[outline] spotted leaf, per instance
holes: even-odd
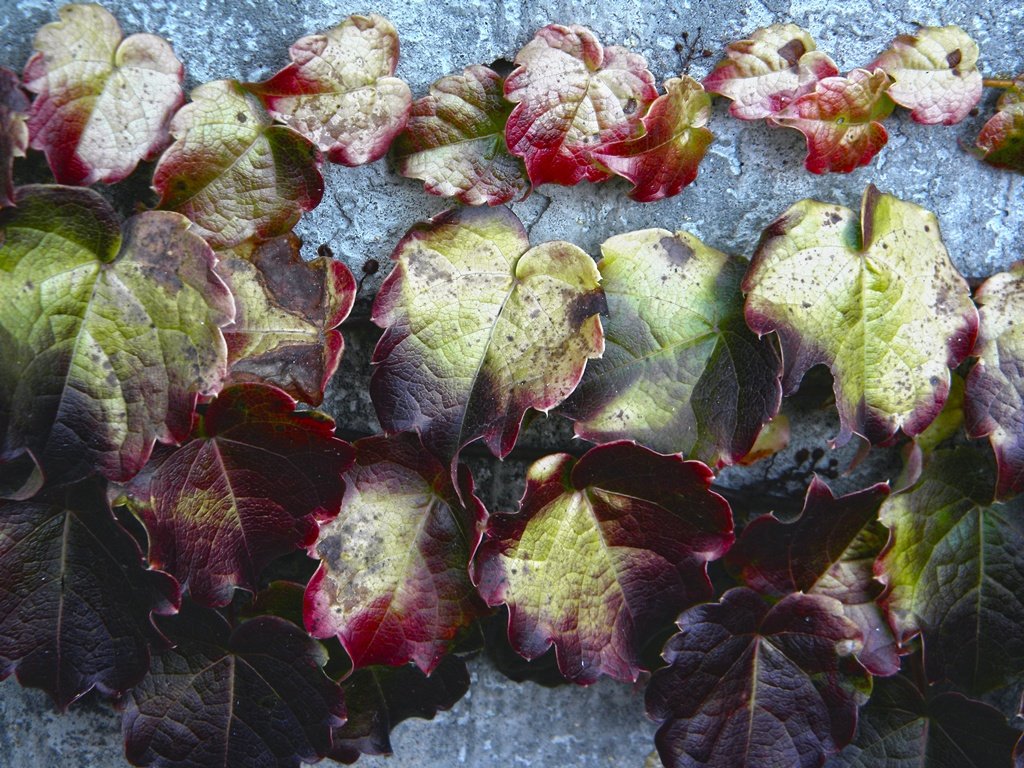
[[[6,68],[0,67],[0,207],[14,205],[14,190],[12,174],[14,157],[24,157],[29,144],[29,135],[26,120],[29,109],[29,101],[17,75]]]
[[[1024,172],[1024,78],[1018,77],[1010,88],[1006,89],[997,102],[997,113],[985,123],[978,137],[976,144],[986,162],[997,167]]]

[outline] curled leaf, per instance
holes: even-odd
[[[462,74],[445,77],[431,85],[429,95],[414,101],[408,124],[392,148],[400,175],[423,180],[426,192],[455,198],[469,205],[497,205],[523,197],[529,190],[529,182],[522,159],[510,155],[505,143],[505,128],[512,106],[503,96],[504,80],[487,67],[475,65],[465,69]]]
[[[28,120],[32,148],[43,150],[55,177],[60,183],[86,185],[98,182],[112,183],[126,178],[141,160],[153,159],[168,142],[167,122],[185,99],[181,88],[185,72],[168,41],[150,34],[136,34],[124,39],[120,26],[110,13],[96,4],[70,4],[59,8],[59,21],[44,25],[35,36],[34,51],[24,70],[25,87],[36,95]]]
[[[0,67],[0,207],[14,205],[14,190],[12,174],[14,157],[24,157],[29,145],[29,135],[26,120],[30,103],[17,75],[6,68]]]
[[[601,146],[632,137],[637,131],[640,119],[658,95],[654,80],[643,57],[619,46],[603,47],[595,35],[585,27],[550,25],[541,29],[514,59],[518,67],[505,81],[505,96],[517,105],[509,117],[505,134],[509,151],[524,159],[531,182],[536,185],[548,182],[572,185],[584,180],[601,181],[608,177],[608,172],[590,163],[590,152]]]
[[[1024,78],[1017,78],[1011,87],[1005,90],[998,101],[996,114],[985,123],[977,139],[977,146],[986,162],[997,167],[1024,172]]]

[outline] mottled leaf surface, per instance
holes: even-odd
[[[305,625],[314,637],[338,637],[357,668],[377,664],[396,666],[412,661],[429,675],[449,648],[458,631],[486,610],[468,576],[469,561],[479,542],[487,512],[473,493],[473,480],[464,464],[456,470],[458,490],[453,483],[451,470],[425,451],[415,433],[402,433],[391,438],[374,437],[356,441],[356,462],[347,474],[343,514],[323,526],[313,552],[323,560],[309,584],[305,600]]]
[[[187,437],[197,392],[214,392],[225,373],[226,348],[220,329],[233,315],[233,298],[213,269],[214,255],[184,217],[171,212],[143,212],[120,225],[110,205],[92,190],[50,186],[20,187],[16,207],[0,210],[0,294],[5,299],[0,313],[0,423],[4,453],[29,448],[51,480],[69,482],[96,471],[113,480],[127,480],[145,464],[155,440],[178,441]]]
[[[509,153],[505,143],[505,126],[513,105],[504,98],[504,81],[498,74],[486,67],[475,65],[465,69],[462,74],[447,76],[431,85],[428,95],[414,102],[406,129],[396,140],[392,150],[400,174],[406,177],[420,179],[428,193],[455,198],[470,205],[507,203],[525,196],[530,188],[523,161]]]
[[[681,631],[669,640],[662,655],[669,666],[655,672],[646,693],[648,715],[663,722],[656,735],[656,744],[664,765],[670,768],[731,768],[775,765],[796,768],[818,768],[826,756],[836,752],[854,736],[858,705],[865,701],[870,678],[859,665],[846,657],[860,646],[860,632],[844,615],[840,602],[822,595],[791,594],[773,605],[748,588],[736,588],[726,592],[718,603],[699,605],[684,612],[677,623]]]
[[[730,114],[740,119],[751,120],[765,118],[781,112],[800,96],[812,90],[818,80],[840,74],[835,64],[825,53],[817,51],[814,41],[806,30],[791,24],[775,24],[755,31],[749,39],[730,43],[726,49],[726,56],[703,81],[704,88],[709,92],[722,95],[731,99]]]
[[[33,55],[24,68],[24,86],[36,95],[28,120],[32,148],[43,150],[56,179],[61,183],[86,185],[98,182],[112,183],[126,178],[141,160],[153,159],[168,142],[168,120],[185,99],[181,87],[185,71],[168,42],[152,34],[136,34],[124,39],[116,18],[96,4],[69,4],[58,9],[59,21],[44,25],[36,34]]]
[[[779,332],[785,364],[784,391],[792,393],[810,367],[821,362],[831,368],[841,427],[834,444],[843,446],[855,432],[876,443],[887,440],[901,428],[908,436],[920,433],[938,415],[949,391],[950,371],[971,352],[979,320],[966,283],[949,260],[934,213],[867,187],[859,215],[843,207],[807,200],[795,204],[765,231],[742,287],[747,294],[746,319],[756,333]]]
[[[651,202],[676,195],[696,178],[699,164],[714,136],[706,127],[711,111],[711,100],[701,84],[685,76],[665,81],[666,93],[655,100],[642,120],[643,134],[637,137],[611,143],[596,150],[592,156],[603,166],[635,184],[628,196],[639,202]]]
[[[26,120],[29,109],[29,101],[17,75],[6,68],[0,67],[0,207],[14,205],[14,189],[12,175],[14,157],[23,157],[28,149],[29,135]]]
[[[1018,78],[1011,87],[1005,90],[998,101],[996,114],[986,122],[978,136],[976,144],[986,162],[997,167],[1024,172],[1024,80]]]
[[[62,710],[94,687],[108,695],[121,695],[144,678],[150,662],[149,643],[161,640],[151,621],[151,612],[170,613],[177,608],[178,591],[173,579],[162,573],[147,570],[141,551],[128,533],[118,524],[97,487],[77,486],[22,502],[0,502],[0,650],[0,679],[14,672],[21,684],[45,689]]]
[[[908,492],[892,496],[882,507],[880,519],[891,530],[891,542],[876,565],[876,573],[887,589],[882,599],[898,641],[904,644],[919,632],[923,637],[928,675],[933,681],[950,680],[967,692],[982,693],[1015,679],[1024,665],[1024,601],[1024,520],[1020,503],[992,504],[994,481],[990,457],[973,447],[937,452],[924,469],[921,480]]]
[[[368,16],[354,15],[327,32],[301,38],[290,48],[292,63],[265,82],[253,86],[274,116],[312,141],[332,162],[355,166],[377,160],[385,154],[394,138],[406,124],[412,99],[408,85],[400,79],[393,77],[399,58],[399,39],[394,27],[386,18],[373,14]]]
[[[160,625],[176,647],[154,655],[151,672],[128,698],[122,724],[126,756],[133,765],[161,768],[247,768],[254,765],[270,768],[297,768],[302,763],[311,763],[328,754],[332,745],[331,730],[344,722],[345,711],[341,689],[322,672],[328,654],[300,628],[278,617],[266,616],[247,621],[233,629],[217,612],[186,604],[180,614],[163,620]]]
[[[870,702],[860,711],[857,733],[852,743],[826,764],[828,768],[900,768],[913,766],[923,768],[1011,768],[1011,753],[1019,732],[1009,726],[1001,713],[985,704],[968,699],[957,693],[942,693],[925,697],[905,676],[875,680]]]
[[[894,40],[889,49],[871,64],[868,69],[880,68],[895,81],[888,90],[889,96],[898,104],[911,110],[911,118],[919,123],[952,125],[964,119],[980,100],[983,88],[982,77],[976,66],[979,53],[978,45],[963,29],[955,25],[940,27],[921,27],[915,35],[900,35]]]
[[[356,282],[344,263],[328,257],[320,257],[308,262],[301,259],[299,238],[290,233],[258,245],[249,252],[221,252],[217,268],[235,297],[236,312],[234,321],[223,329],[228,348],[229,383],[258,382],[278,386],[297,399],[318,406],[323,400],[324,388],[337,369],[344,349],[344,339],[338,327],[350,313],[356,294]]]
[[[342,476],[353,460],[352,446],[334,437],[334,422],[317,411],[295,411],[295,401],[276,388],[250,384],[228,387],[198,416],[192,439],[178,449],[164,448],[155,455],[151,466],[134,480],[131,489],[134,504],[149,533],[149,562],[175,576],[196,602],[213,607],[229,604],[235,587],[256,590],[260,572],[272,559],[314,542],[320,522],[331,518],[338,513],[344,490]]]
[[[228,248],[255,237],[266,239],[289,232],[302,213],[317,207],[325,190],[318,166],[319,154],[315,146],[291,128],[275,124],[257,97],[232,80],[218,80],[200,86],[191,92],[192,101],[175,115],[170,129],[175,141],[161,157],[154,173],[153,186],[160,195],[160,207],[185,214],[214,248]]]
[[[727,502],[709,489],[713,475],[705,465],[655,453],[632,443],[618,442],[594,448],[578,460],[566,454],[553,454],[534,463],[527,474],[527,486],[517,514],[493,515],[474,565],[474,578],[484,599],[492,606],[509,605],[509,637],[514,648],[526,659],[536,659],[554,645],[561,673],[579,684],[593,683],[602,675],[634,682],[641,669],[639,657],[642,644],[682,608],[712,596],[705,564],[721,556],[732,543],[732,516]]]
[[[614,236],[603,243],[599,268],[608,306],[603,357],[590,363],[580,385],[562,409],[575,422],[576,435],[597,443],[627,438],[664,453],[680,452],[708,463],[733,463],[748,453],[763,425],[777,412],[781,397],[781,361],[773,338],[760,340],[745,326],[740,285],[748,263],[710,248],[688,233],[651,229]]]
[[[887,530],[878,520],[878,509],[890,491],[885,482],[836,498],[826,483],[815,475],[807,492],[803,510],[797,519],[784,523],[771,514],[763,515],[750,523],[727,555],[727,564],[739,574],[746,585],[767,596],[780,597],[795,592],[826,595],[841,601],[845,615],[861,630],[862,646],[856,657],[874,675],[892,675],[899,671],[900,663],[894,638],[881,608],[876,601],[882,586],[873,580],[873,565],[887,538]]]
[[[505,134],[509,151],[525,160],[530,179],[534,185],[550,182],[571,185],[583,181],[602,181],[610,174],[590,162],[589,153],[600,146],[632,137],[638,132],[640,119],[658,95],[653,78],[643,57],[619,46],[604,47],[591,31],[579,26],[550,25],[541,29],[514,59],[518,67],[505,81],[505,96],[517,105],[509,117]]]
[[[605,307],[596,265],[589,255],[567,242],[550,242],[531,248],[520,219],[506,208],[451,210],[412,228],[391,255],[397,264],[380,289],[373,308],[373,322],[386,329],[374,352],[370,392],[385,432],[420,431],[425,447],[446,462],[454,458],[464,445],[481,437],[494,454],[502,458],[513,448],[525,410],[531,408],[546,411],[561,403],[579,381],[588,358],[600,356],[604,345],[598,313]]]
[[[768,118],[770,124],[798,129],[807,140],[808,152],[804,162],[807,170],[819,174],[829,172],[847,173],[870,162],[887,142],[888,134],[880,122],[891,114],[895,104],[886,92],[891,82],[884,72],[855,69],[847,76],[827,77],[815,83],[813,89],[798,98],[783,111]]]

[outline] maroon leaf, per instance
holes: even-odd
[[[29,144],[29,136],[26,119],[30,104],[17,75],[8,69],[0,67],[0,207],[14,205],[14,193],[12,170],[14,158],[24,156]]]
[[[823,595],[791,594],[773,606],[748,588],[736,588],[725,593],[720,602],[696,606],[681,614],[678,624],[681,632],[668,641],[663,655],[669,666],[654,673],[646,695],[648,715],[663,723],[655,739],[663,764],[671,768],[735,768],[739,766],[786,766],[790,768],[817,768],[827,755],[837,752],[854,735],[858,705],[865,701],[870,678],[856,662],[845,658],[860,646],[860,632],[844,615],[841,603]]]

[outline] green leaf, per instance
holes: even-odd
[[[1024,172],[1024,78],[1018,77],[1010,88],[1005,90],[997,103],[997,113],[983,126],[976,143],[985,161],[994,166]]]

